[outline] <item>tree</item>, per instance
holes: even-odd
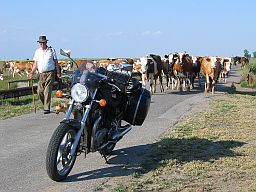
[[[256,58],[256,51],[253,52],[253,57]]]
[[[249,52],[246,48],[244,51],[244,57],[247,57],[245,58],[250,59],[251,58],[251,54],[249,54]]]

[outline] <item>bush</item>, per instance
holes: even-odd
[[[242,81],[241,86],[244,87],[256,88],[256,62],[251,62],[251,63],[246,65],[241,69]]]

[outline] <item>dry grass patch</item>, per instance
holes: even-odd
[[[256,98],[248,95],[242,95],[236,94],[231,95],[216,96],[211,103],[208,109],[202,112],[193,115],[177,125],[176,129],[167,135],[160,141],[154,144],[152,153],[149,155],[147,160],[141,166],[139,177],[133,177],[126,185],[123,181],[111,191],[226,191],[256,191],[256,128],[255,124],[256,114]]]

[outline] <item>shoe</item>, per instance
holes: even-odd
[[[50,110],[44,110],[44,114],[49,114],[50,112]]]

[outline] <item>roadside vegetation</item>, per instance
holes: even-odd
[[[2,100],[0,100],[0,109],[1,113],[0,114],[0,119],[4,119],[30,113],[34,113],[35,109],[32,95],[28,95],[30,96],[23,96],[19,98],[13,98]],[[56,91],[53,91],[52,104],[53,110],[57,104],[67,102],[67,99],[57,98],[55,97]],[[38,110],[42,110],[43,108],[42,104],[37,95],[35,95],[35,100],[36,110],[38,113]]]
[[[252,62],[251,63],[246,65],[242,68],[241,69],[241,76],[242,74],[241,83],[241,87],[245,87],[256,88],[256,61]]]
[[[208,109],[190,116],[178,124],[174,130],[164,136],[160,141],[153,144],[151,152],[140,166],[140,168],[127,178],[118,178],[112,183],[108,183],[102,186],[98,187],[97,191],[129,192],[142,191],[241,191],[256,191],[256,131],[255,127],[256,111],[256,97],[249,94],[227,94],[220,96],[215,96],[210,104]]]

